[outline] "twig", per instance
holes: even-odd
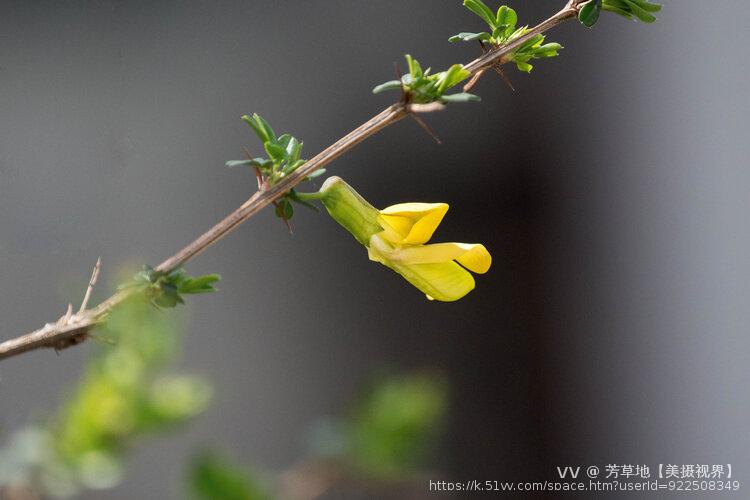
[[[390,106],[309,160],[295,171],[274,185],[258,191],[237,209],[191,243],[156,267],[156,271],[168,272],[178,268],[207,249],[265,207],[271,204],[301,182],[309,175],[345,153],[364,140],[405,117],[410,112],[404,103],[398,103]],[[106,314],[133,294],[132,289],[119,291],[96,307],[68,317],[66,321],[46,325],[40,329],[0,344],[0,360],[43,347],[64,348],[84,341],[91,328],[104,321]],[[531,38],[575,17],[579,8],[587,0],[569,0],[565,7],[558,13],[534,27],[511,43],[491,50],[464,66],[473,75],[478,72],[504,62],[503,57],[522,45]]]
[[[410,113],[410,115],[417,124],[438,144],[442,144],[442,141],[427,123],[415,113]]]
[[[469,92],[476,84],[486,71],[486,69],[484,68],[475,72],[470,80],[463,87],[463,92]]]
[[[92,273],[92,275],[81,305],[79,309],[78,314],[82,314],[86,310],[88,302],[90,299],[91,294],[100,274],[101,266],[101,258],[98,258]]]
[[[511,81],[508,76],[504,73],[499,65],[493,65],[493,69],[504,81],[512,91],[516,91]]]

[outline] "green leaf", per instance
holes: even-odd
[[[474,33],[466,32],[462,32],[453,36],[448,39],[449,42],[466,41],[475,41],[473,40],[487,41],[491,38],[490,34],[486,32]]]
[[[372,92],[375,94],[390,90],[402,89],[402,82],[398,80],[392,80],[379,85],[373,88]]]
[[[535,58],[540,58],[553,57],[558,55],[558,51],[564,48],[558,43],[553,42],[540,46],[534,50],[533,54]]]
[[[264,142],[264,147],[270,158],[271,158],[277,162],[283,161],[286,156],[286,150],[280,145],[276,143],[272,142]]]
[[[634,16],[638,18],[641,21],[647,23],[652,23],[657,19],[654,15],[641,4],[635,1],[631,0],[624,0],[628,5]]]
[[[646,0],[603,0],[602,5],[602,9],[608,11],[616,13],[630,19],[635,18],[643,22],[648,23],[654,22],[657,18],[652,14],[661,11],[662,5],[653,3]]]
[[[253,166],[255,161],[251,160],[234,160],[232,161],[227,161],[225,165],[230,168],[240,167],[247,166]]]
[[[292,136],[286,147],[287,162],[292,163],[296,162],[299,159],[301,150],[303,144]]]
[[[446,91],[467,78],[471,74],[466,70],[465,70],[461,64],[455,64],[442,74],[438,80],[437,91],[440,96]]]
[[[242,118],[254,131],[263,143],[276,140],[275,133],[268,123],[259,115],[254,113],[252,117],[245,115]]]
[[[273,161],[269,159],[259,158],[258,158],[251,160],[253,161],[253,165],[258,167],[262,169],[270,169],[273,165]]]
[[[480,97],[470,93],[455,93],[457,94],[445,95],[441,97],[440,101],[444,103],[452,103],[473,102],[481,101]]]
[[[276,139],[276,135],[270,125],[259,115],[254,113],[253,118],[258,125],[263,131],[266,137],[268,137],[267,141],[273,141]]]
[[[418,61],[408,54],[405,55],[408,65],[409,73],[414,80],[418,80],[423,76],[423,72],[421,66]]]
[[[281,147],[286,150],[287,147],[292,138],[291,134],[285,133],[280,136],[274,141],[273,142]]]
[[[526,62],[520,61],[516,61],[516,65],[519,70],[523,72],[529,73],[532,71],[533,67],[532,65]]]
[[[541,34],[537,34],[525,42],[516,50],[514,54],[516,54],[531,51],[529,50],[541,45],[545,38],[545,36]]]
[[[637,4],[644,10],[651,12],[660,12],[662,9],[662,5],[658,4],[652,3],[646,0],[631,0],[632,2]]]
[[[492,32],[494,37],[496,31],[501,30],[500,34],[505,38],[509,36],[514,32],[518,19],[516,11],[504,5],[498,9],[496,19],[496,29]]]
[[[511,41],[514,40],[527,32],[528,32],[528,26],[523,26],[518,28],[509,35],[507,41]]]
[[[275,211],[276,215],[280,218],[287,220],[292,219],[294,212],[293,206],[287,198],[283,198],[276,203]]]
[[[173,308],[180,304],[184,304],[184,302],[180,296],[173,292],[166,292],[161,294],[154,297],[153,302],[156,306],[164,308]]]
[[[221,279],[221,276],[217,274],[198,276],[197,278],[190,278],[178,286],[178,292],[184,294],[195,294],[215,292],[216,290],[213,285]]]
[[[602,10],[612,12],[622,16],[628,19],[633,19],[632,15],[627,8],[626,4],[623,2],[618,1],[620,0],[613,0],[613,3],[603,2]],[[614,2],[616,1],[617,3],[615,6]]]
[[[288,174],[292,172],[298,168],[306,162],[305,160],[300,159],[293,162],[289,163],[284,167],[282,171],[286,174]]]
[[[586,27],[592,27],[599,19],[602,7],[602,0],[591,0],[582,6],[579,12],[578,17],[579,21]]]
[[[480,0],[464,0],[463,5],[468,9],[477,15],[481,18],[493,29],[496,27],[496,16],[489,7]]]

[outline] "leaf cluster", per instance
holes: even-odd
[[[259,157],[242,160],[234,160],[226,162],[226,167],[248,167],[256,170],[263,184],[273,185],[302,166],[306,160],[300,158],[303,142],[288,133],[277,136],[272,127],[259,115],[255,113],[251,116],[245,114],[241,119],[246,122],[261,141],[268,157]],[[294,213],[292,202],[303,204],[317,210],[313,205],[299,199],[293,188],[276,202],[276,215],[286,221],[292,218]],[[305,180],[311,180],[325,173],[325,169],[321,168],[307,176]]]
[[[591,0],[582,6],[579,12],[578,18],[581,23],[588,27],[592,27],[598,20],[602,10],[613,12],[621,15],[629,19],[636,19],[646,23],[653,23],[656,19],[654,13],[661,11],[662,6],[645,0]]]
[[[135,275],[132,281],[120,287],[121,289],[136,288],[150,302],[156,307],[165,308],[172,308],[184,303],[183,294],[195,294],[210,293],[216,291],[214,284],[220,280],[220,276],[216,274],[203,275],[198,277],[189,276],[183,269],[177,269],[170,272],[160,272],[149,266],[144,266],[142,270]]]
[[[398,80],[389,81],[377,86],[372,91],[376,94],[390,90],[402,90],[408,103],[423,104],[437,102],[445,104],[449,103],[475,101],[481,100],[478,96],[464,92],[446,95],[447,91],[468,78],[471,73],[460,64],[455,64],[445,71],[431,74],[431,68],[423,70],[419,62],[407,53],[406,58],[409,71]]]
[[[482,43],[489,43],[493,48],[506,45],[528,32],[528,26],[517,27],[518,17],[516,11],[504,5],[500,6],[495,13],[481,0],[464,0],[464,6],[487,23],[491,31],[477,33],[463,32],[449,38],[450,42],[477,40]],[[534,67],[528,62],[534,59],[556,57],[562,46],[557,43],[544,43],[545,35],[539,34],[531,38],[506,56],[507,60],[515,63],[519,70],[528,73]]]
[[[291,135],[286,133],[277,137],[270,125],[258,113],[251,116],[245,114],[241,119],[248,124],[262,142],[267,157],[261,157],[230,161],[225,164],[229,167],[248,167],[257,168],[272,185],[304,164],[305,160],[300,158],[303,143]]]

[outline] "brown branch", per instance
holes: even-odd
[[[158,265],[156,271],[167,272],[176,269],[204,251],[265,207],[271,204],[305,179],[308,175],[329,163],[351,149],[365,139],[400,120],[412,112],[408,104],[398,103],[390,106],[306,162],[297,170],[274,185],[258,191],[240,207],[184,248]],[[109,311],[132,295],[132,290],[118,292],[94,308],[81,311],[73,316],[65,316],[56,323],[50,323],[35,331],[7,341],[0,343],[0,360],[42,347],[51,347],[59,350],[84,341],[92,328],[103,321]],[[533,28],[509,44],[491,50],[464,66],[473,75],[486,69],[505,62],[504,57],[531,38],[575,17],[580,7],[587,0],[570,0],[561,11]]]

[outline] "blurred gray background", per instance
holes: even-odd
[[[441,241],[483,241],[493,253],[494,266],[468,297],[456,304],[431,303],[392,272],[368,262],[365,251],[326,216],[298,210],[293,235],[267,210],[188,266],[190,273],[220,272],[221,293],[189,300],[183,366],[210,378],[216,386],[215,405],[186,432],[137,445],[124,485],[91,498],[181,498],[184,463],[191,450],[206,443],[229,450],[241,461],[281,470],[301,455],[304,429],[320,415],[337,413],[374,370],[436,368],[447,373],[453,391],[449,430],[434,464],[443,479],[554,480],[556,466],[619,463],[733,463],[736,479],[750,480],[748,331],[750,284],[748,74],[743,48],[750,42],[747,1],[669,1],[657,24],[645,27],[608,14],[592,31],[570,22],[549,36],[566,47],[558,59],[539,61],[530,77],[508,68],[515,92],[491,74],[476,87],[484,102],[457,106],[427,119],[445,142],[438,147],[409,119],[385,131],[330,166],[379,207],[403,201],[448,201],[452,207],[437,235]],[[475,46],[447,44],[449,34],[480,29],[480,23],[456,1],[0,1],[0,225],[1,339],[7,339],[60,317],[68,301],[78,302],[98,255],[105,265],[98,300],[110,294],[122,264],[158,263],[242,203],[255,189],[253,175],[222,165],[260,147],[239,116],[258,111],[277,129],[302,137],[308,158],[387,105],[393,96],[371,96],[371,86],[393,77],[392,64],[408,52],[437,69],[478,55]],[[6,433],[51,410],[75,381],[92,345],[61,352],[39,351],[0,363],[0,427]],[[564,4],[562,0],[512,2],[523,22],[534,24]]]

